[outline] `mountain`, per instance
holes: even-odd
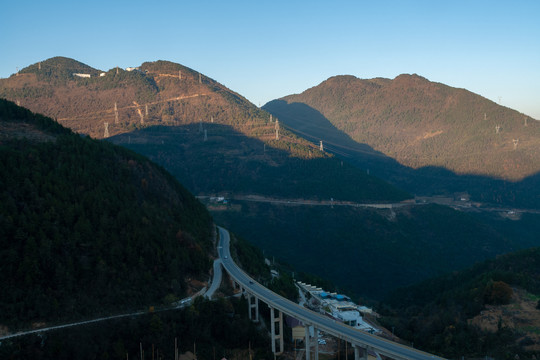
[[[281,99],[288,104],[297,103],[304,104],[318,111],[338,129],[346,133],[358,143],[366,144],[409,167],[440,166],[461,174],[484,175],[518,181],[540,171],[539,134],[540,124],[533,119],[508,108],[503,107],[466,90],[454,88],[438,83],[431,82],[421,76],[404,74],[392,79],[359,79],[352,76],[338,76],[330,78],[317,86],[309,89],[300,94],[287,96]],[[519,139],[516,150],[512,139]]]
[[[383,322],[387,326],[394,327],[397,335],[428,351],[440,353],[447,358],[488,356],[495,358],[524,357],[529,358],[540,350],[540,338],[538,330],[540,326],[540,248],[534,248],[509,254],[478,264],[471,268],[429,280],[419,284],[393,292],[387,303],[391,306]]]
[[[142,308],[167,303],[192,292],[197,279],[205,280],[210,268],[209,256],[212,249],[212,219],[202,204],[162,168],[137,154],[109,143],[79,136],[49,118],[33,113],[8,101],[0,99],[0,259],[0,288],[0,325],[16,329],[32,323],[64,321]]]
[[[268,113],[262,111],[238,94],[206,76],[179,64],[165,61],[147,62],[136,68],[126,70],[115,68],[103,73],[70,59],[53,58],[26,68],[6,79],[0,79],[0,95],[38,112],[56,118],[58,122],[77,132],[97,138],[107,138],[116,143],[131,148],[164,166],[192,191],[198,194],[233,193],[253,193],[277,196],[297,195],[313,198],[336,198],[373,201],[399,201],[410,197],[410,195],[320,150],[307,141],[282,128]],[[90,77],[81,77],[75,74],[85,74]]]
[[[27,95],[20,102],[34,110],[43,109],[57,117],[59,122],[79,132],[103,138],[107,122],[108,140],[144,155],[165,168],[196,195],[225,196],[229,203],[220,207],[209,204],[213,215],[219,222],[277,257],[299,266],[299,270],[330,278],[358,295],[379,299],[393,289],[449,271],[454,271],[499,254],[538,244],[536,233],[537,215],[523,215],[520,220],[511,220],[495,215],[493,219],[453,210],[447,207],[412,204],[402,209],[400,202],[409,198],[409,194],[369,174],[377,173],[376,169],[350,165],[349,159],[342,160],[286,129],[282,121],[259,109],[238,94],[204,75],[178,64],[163,60],[144,64],[130,71],[116,68],[89,78],[68,75],[63,83],[37,79],[36,73],[22,73],[0,81],[0,93],[9,94],[23,77],[26,82],[18,93]],[[384,209],[299,205],[295,202],[330,200],[374,204]],[[399,170],[404,166],[365,145],[361,145],[363,151],[385,159],[383,168]],[[261,198],[282,203],[270,205],[244,200]],[[396,177],[408,180],[408,175],[398,171]],[[501,232],[501,222],[513,230]],[[440,259],[446,254],[452,254],[452,258]],[[41,70],[46,69],[46,61],[41,63]],[[39,72],[39,65],[30,67]],[[42,96],[49,91],[50,97]]]
[[[539,207],[538,201],[531,201],[531,191],[538,195],[540,164],[540,122],[468,91],[429,81],[417,75],[401,75],[392,80],[379,78],[365,80],[350,76],[335,76],[300,94],[286,96],[262,106],[300,135],[316,143],[322,140],[326,148],[400,187],[415,193],[425,195],[469,192],[476,200],[497,203],[517,204],[528,207]]]

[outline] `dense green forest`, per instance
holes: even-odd
[[[6,360],[20,360],[24,359],[45,360],[137,359],[141,359],[140,348],[144,349],[144,359],[174,359],[175,339],[180,353],[195,352],[198,359],[206,360],[226,358],[249,358],[248,350],[251,346],[251,358],[256,359],[271,359],[268,334],[248,319],[247,302],[243,299],[226,299],[222,298],[216,301],[197,299],[193,305],[185,309],[162,312],[130,318],[113,320],[48,332],[38,335],[31,335],[3,341],[0,347],[0,358]]]
[[[386,314],[383,323],[387,328],[394,327],[397,335],[411,342],[423,349],[440,354],[446,357],[457,358],[463,355],[475,357],[488,356],[500,359],[513,359],[516,353],[529,359],[532,354],[526,351],[524,347],[535,343],[526,334],[523,329],[504,326],[499,318],[498,330],[492,332],[484,331],[470,323],[469,319],[477,315],[489,305],[499,305],[508,304],[511,300],[514,287],[524,289],[533,297],[540,299],[540,248],[533,248],[501,256],[496,259],[480,263],[469,269],[428,280],[416,285],[398,290],[391,294],[385,303],[389,306],[380,308]],[[537,333],[538,329],[533,326],[530,330]],[[520,306],[514,305],[514,312]]]
[[[297,270],[312,273],[330,280],[343,291],[366,298],[379,299],[394,289],[452,271],[465,268],[475,263],[510,251],[538,245],[537,235],[540,231],[538,215],[524,215],[520,221],[504,220],[491,216],[460,212],[444,206],[434,205],[425,205],[383,210],[367,209],[339,206],[312,206],[284,205],[232,201],[229,208],[213,211],[214,218],[225,227],[250,240],[268,254],[294,265]]]
[[[0,99],[0,126],[5,130],[0,140],[0,269],[0,324],[19,327],[35,321],[55,322],[160,304],[185,295],[188,290],[187,277],[206,277],[210,266],[208,255],[212,246],[211,217],[201,203],[163,169],[141,156],[112,144],[81,137],[62,128],[50,119],[32,113]]]

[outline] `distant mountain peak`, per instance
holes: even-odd
[[[514,110],[502,107],[483,97],[466,90],[431,81],[417,74],[402,74],[392,79],[361,79],[348,75],[334,76],[300,94],[286,96],[281,99],[289,103],[304,104],[306,110],[316,111],[330,122],[335,129],[343,132],[360,144],[366,144],[378,151],[397,160],[400,164],[416,169],[428,166],[439,166],[460,174],[483,175],[509,180],[519,180],[540,172],[540,138],[536,130],[540,124]],[[280,115],[284,118],[288,116],[287,111],[280,104]],[[298,106],[290,111],[301,117],[306,115],[298,114]],[[265,110],[273,111],[272,106],[264,106]]]
[[[36,63],[22,69],[19,73],[33,73],[58,74],[63,73],[67,74],[80,73],[87,73],[92,75],[96,75],[100,70],[93,68],[88,65],[71,58],[60,56],[56,56]]]

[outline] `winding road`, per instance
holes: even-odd
[[[230,236],[228,230],[218,226],[220,237],[218,252],[219,258],[214,261],[214,277],[210,289],[205,293],[206,288],[192,297],[185,300],[202,295],[210,299],[220,285],[222,277],[222,266],[235,281],[245,290],[273,308],[299,319],[306,325],[310,325],[331,335],[347,341],[358,347],[375,350],[379,354],[398,360],[426,360],[443,359],[431,354],[393,342],[371,334],[350,327],[320,314],[316,313],[278,295],[255,281],[239,268],[230,256]],[[39,329],[0,336],[0,341],[15,337],[92,323],[131,316],[137,316],[149,313],[145,311],[118,315]],[[186,302],[182,300],[176,308],[182,308]],[[161,310],[170,310],[170,308]]]
[[[312,325],[316,328],[334,336],[347,341],[354,345],[364,348],[372,349],[382,355],[388,356],[393,359],[403,360],[407,359],[416,360],[426,360],[443,359],[434,355],[409,347],[393,342],[371,334],[355,329],[342,323],[302,307],[295,303],[278,295],[255,281],[239,268],[231,258],[229,249],[230,237],[226,229],[219,227],[220,239],[220,245],[218,248],[218,253],[222,260],[223,267],[236,282],[245,290],[267,304],[271,307],[296,318],[305,324]]]

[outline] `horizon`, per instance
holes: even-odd
[[[259,107],[272,100],[288,95],[302,92],[333,76],[351,75],[364,80],[379,77],[392,79],[401,74],[417,74],[429,80],[457,88],[464,88],[499,104],[540,120],[540,47],[538,43],[540,27],[536,17],[540,10],[540,3],[533,1],[457,2],[442,4],[425,1],[363,3],[344,1],[331,5],[321,2],[224,3],[211,1],[195,4],[179,4],[166,1],[150,6],[140,1],[107,3],[103,1],[82,4],[63,1],[44,3],[22,1],[5,4],[8,13],[25,15],[24,22],[33,26],[23,27],[19,16],[12,16],[0,24],[0,31],[7,36],[0,37],[0,47],[6,50],[0,61],[0,78],[6,78],[23,68],[55,56],[66,56],[101,70],[142,65],[145,61],[167,60],[187,66],[212,78],[245,97]]]

